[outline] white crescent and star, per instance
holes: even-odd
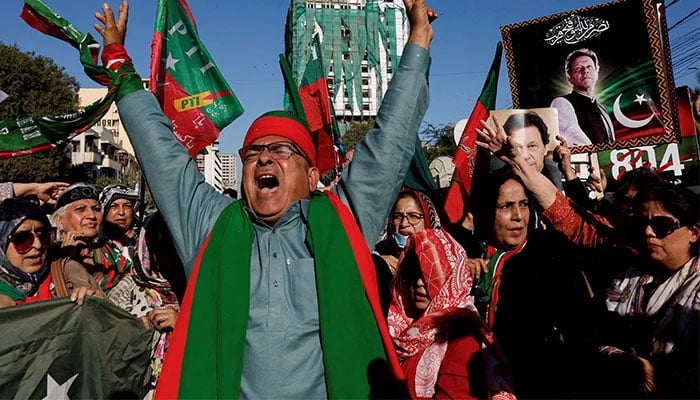
[[[613,110],[614,115],[618,122],[624,126],[628,128],[633,129],[640,128],[648,124],[654,117],[653,111],[647,118],[641,120],[637,120],[631,119],[622,113],[620,106],[620,100],[623,94],[619,94],[615,100]],[[637,94],[634,101],[641,105],[643,103],[648,101],[643,94]]]

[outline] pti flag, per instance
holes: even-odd
[[[488,155],[483,150],[479,150],[476,144],[477,134],[476,129],[481,126],[479,121],[488,119],[488,113],[495,108],[498,78],[502,53],[502,45],[500,40],[497,45],[495,55],[484,85],[461,136],[454,158],[455,169],[453,175],[452,183],[448,191],[445,203],[444,210],[450,224],[458,223],[464,215],[465,198],[472,195],[473,179],[478,178],[475,174],[482,173],[481,169],[477,172],[477,166],[488,168]],[[480,153],[487,157],[482,163]],[[481,159],[477,164],[477,155]]]
[[[13,120],[0,121],[0,159],[30,154],[48,150],[60,144],[65,143],[78,134],[88,129],[100,120],[116,97],[118,86],[111,83],[119,80],[132,66],[124,66],[115,73],[97,64],[99,45],[90,34],[83,34],[69,22],[54,12],[40,0],[26,0],[20,17],[34,28],[48,35],[53,36],[68,43],[79,51],[80,59],[85,71],[91,79],[105,86],[111,86],[104,98],[75,113],[50,117],[42,117],[34,116]]]
[[[324,70],[322,59],[322,54],[319,44],[319,34],[314,34],[312,39],[309,56],[303,76],[298,91],[302,106],[317,149],[317,166],[321,174],[334,168],[338,169],[342,156],[340,152],[341,144],[338,127],[328,90],[328,85]]]
[[[188,151],[191,156],[196,155],[208,145],[216,141],[221,130],[243,113],[243,108],[199,38],[194,20],[185,0],[159,0],[152,45],[150,85],[151,91],[156,95],[165,115],[172,121],[174,133],[178,140]]]
[[[32,303],[0,310],[3,338],[0,342],[0,399],[69,399],[143,398],[152,334],[144,328],[142,322],[109,302],[87,296],[84,305],[78,305],[67,298]]]

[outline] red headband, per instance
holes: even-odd
[[[258,139],[267,136],[279,136],[288,139],[295,144],[308,159],[312,166],[316,166],[317,159],[316,150],[309,130],[300,122],[291,117],[279,115],[270,115],[266,114],[255,120],[248,130],[242,147],[246,147]]]

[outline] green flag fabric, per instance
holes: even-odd
[[[185,0],[159,0],[154,32],[152,43],[150,89],[156,95],[165,115],[172,120],[174,135],[193,157],[218,139],[220,131],[243,113],[243,108],[200,39],[197,30],[194,19]]]
[[[149,356],[152,333],[146,330],[140,321],[111,303],[88,295],[84,304],[79,305],[65,298],[5,308],[0,311],[3,339],[0,343],[0,399],[81,399],[142,398]]]

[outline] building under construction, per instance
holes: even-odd
[[[292,0],[288,14],[285,43],[287,58],[291,66],[295,80],[299,83],[304,73],[311,49],[312,37],[319,34],[321,58],[336,116],[342,131],[348,123],[363,121],[376,116],[383,96],[392,77],[392,72],[397,70],[402,52],[408,36],[406,13],[402,1],[356,0]]]

